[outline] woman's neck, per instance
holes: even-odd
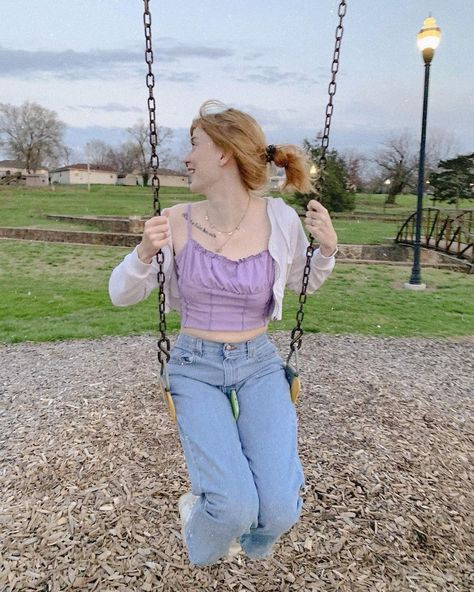
[[[207,213],[213,224],[218,228],[225,229],[229,229],[237,224],[248,208],[252,200],[251,196],[247,190],[242,186],[225,187],[215,188],[206,193],[207,203]]]

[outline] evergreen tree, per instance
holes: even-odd
[[[309,199],[317,199],[331,212],[340,212],[354,209],[355,205],[355,198],[353,194],[349,193],[347,189],[348,183],[348,177],[343,159],[338,156],[337,151],[334,150],[326,152],[326,166],[321,190],[321,194],[318,198],[314,193],[304,194],[299,192],[295,192],[295,201],[305,207]],[[318,167],[321,148],[308,140],[304,140],[304,147],[313,163]]]
[[[429,178],[430,184],[434,192],[433,201],[445,201],[450,204],[457,204],[460,199],[474,200],[474,153],[467,155],[458,155],[457,157],[440,161],[438,167],[440,172],[432,173]]]

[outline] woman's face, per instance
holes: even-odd
[[[191,142],[192,146],[190,151],[185,157],[184,161],[187,168],[190,180],[190,188],[193,193],[204,193],[221,178],[222,170],[221,164],[222,160],[223,152],[213,141],[209,135],[201,127],[196,127],[193,131]]]

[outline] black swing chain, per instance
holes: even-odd
[[[329,143],[329,136],[332,116],[334,107],[333,102],[333,98],[336,93],[336,78],[339,68],[339,57],[341,44],[344,30],[343,27],[343,20],[346,13],[347,5],[346,0],[341,0],[338,9],[339,22],[335,34],[335,45],[331,69],[332,76],[328,88],[329,99],[326,108],[324,131],[321,140],[321,151],[319,159],[319,164],[317,176],[313,183],[314,192],[318,198],[321,194],[324,179],[326,162],[326,154]],[[310,234],[309,243],[306,253],[306,263],[303,273],[302,286],[299,298],[299,308],[296,315],[296,324],[291,333],[290,350],[290,357],[295,351],[300,349],[302,344],[303,330],[301,326],[304,318],[304,308],[307,298],[307,290],[311,266],[312,257],[315,249],[314,244],[314,237]]]
[[[149,92],[148,102],[149,122],[149,141],[151,148],[150,168],[152,169],[152,177],[151,181],[153,200],[154,215],[157,216],[161,215],[161,209],[159,193],[160,187],[160,183],[158,175],[159,159],[157,152],[157,146],[158,142],[156,118],[156,105],[154,94],[155,79],[152,68],[153,58],[151,22],[152,22],[151,15],[149,8],[149,0],[144,0],[144,16],[143,16],[145,36],[145,60],[148,66],[148,73],[146,77],[146,82]],[[164,260],[164,254],[160,248],[156,255],[156,259],[158,266],[157,280],[158,286],[159,328],[160,337],[157,343],[158,349],[157,353],[159,362],[161,366],[161,373],[163,376],[164,364],[170,360],[170,341],[166,334],[165,297],[164,289],[165,279],[165,275],[163,270]]]
[[[153,172],[152,181],[154,215],[161,215],[161,210],[159,197],[160,183],[158,176],[159,158],[155,149],[158,143],[156,121],[156,105],[153,92],[155,83],[155,79],[152,69],[153,59],[151,21],[151,14],[149,8],[149,0],[144,0],[144,23],[146,47],[145,52],[145,60],[148,66],[148,72],[146,82],[149,91],[148,104],[151,154],[150,165]],[[328,88],[329,100],[327,105],[324,130],[321,141],[321,152],[319,160],[318,175],[314,182],[314,193],[320,197],[324,177],[326,162],[326,154],[329,143],[329,134],[334,105],[333,98],[336,92],[336,77],[339,67],[339,55],[343,32],[343,19],[346,13],[347,5],[346,0],[341,0],[338,9],[339,23],[336,29],[336,40],[331,69],[332,77]],[[156,255],[159,270],[157,276],[158,285],[159,323],[160,338],[158,342],[158,359],[163,370],[164,362],[170,360],[170,340],[166,336],[165,297],[164,291],[165,275],[163,270],[164,258],[164,253],[160,250]],[[290,349],[292,353],[301,348],[303,332],[301,327],[304,317],[304,307],[307,297],[307,289],[310,272],[312,256],[314,252],[314,237],[310,235],[310,240],[306,253],[306,261],[303,273],[302,286],[299,298],[299,309],[296,316],[296,324],[291,333]]]

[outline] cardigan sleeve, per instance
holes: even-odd
[[[138,258],[137,247],[132,252],[127,255],[117,267],[113,270],[109,280],[109,293],[111,301],[114,305],[123,307],[137,303],[147,298],[153,289],[157,287],[157,281],[158,265],[155,259],[149,264],[143,262]],[[171,265],[171,251],[168,246],[163,249],[164,257],[164,261],[165,283],[168,279],[169,272]]]
[[[290,238],[291,251],[287,279],[287,286],[296,293],[300,293],[302,284],[304,269],[306,262],[306,252],[309,242],[306,235],[301,221],[295,210],[293,210]],[[312,293],[318,289],[330,275],[335,265],[335,255],[327,257],[321,254],[319,247],[313,252],[308,283],[307,293]]]

